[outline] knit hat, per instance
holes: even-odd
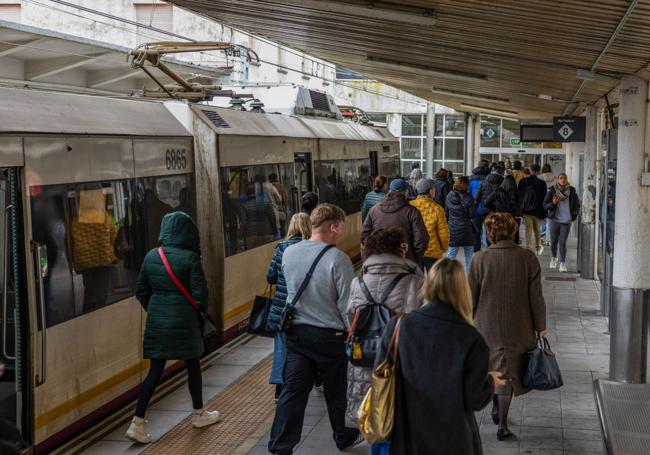
[[[398,178],[391,181],[389,188],[390,191],[400,192],[404,192],[408,190],[408,185],[405,180],[401,179]]]
[[[416,185],[416,190],[418,195],[423,195],[427,194],[434,185],[434,181],[430,179],[426,178],[422,178],[424,179],[419,180]]]

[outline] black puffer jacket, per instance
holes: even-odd
[[[522,216],[522,199],[513,176],[508,176],[505,178],[510,180],[510,189],[505,188],[508,180],[493,192],[485,201],[485,205],[490,211],[497,212],[509,213],[516,218]]]
[[[479,187],[478,191],[476,195],[476,203],[485,206],[486,201],[494,192],[500,186],[504,179],[504,177],[497,173],[490,173],[481,183]]]
[[[449,245],[457,247],[462,246],[470,246],[474,244],[475,239],[472,221],[476,215],[475,202],[473,198],[467,193],[454,190],[447,197],[445,207],[445,212],[447,217],[450,233],[450,241]]]
[[[447,196],[450,192],[450,188],[447,179],[443,179],[438,177],[434,178],[434,183],[436,192],[434,200],[440,205],[444,207]]]

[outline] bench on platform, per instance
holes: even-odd
[[[605,380],[596,380],[594,384],[595,396],[606,448],[607,455],[633,455],[650,454],[650,384],[630,384]]]

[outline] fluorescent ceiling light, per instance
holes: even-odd
[[[281,2],[284,6],[288,4],[330,13],[382,20],[398,23],[429,27],[433,26],[436,22],[435,16],[432,10],[424,8],[399,6],[392,3],[381,1],[372,1],[368,0],[355,2],[324,0],[284,0]]]
[[[487,76],[480,74],[462,72],[409,63],[403,62],[371,56],[367,56],[366,60],[381,67],[417,74],[425,76],[431,76],[457,80],[468,82],[482,82],[487,80]]]
[[[618,82],[621,78],[613,76],[593,71],[582,69],[577,70],[576,78],[582,80],[596,80]]]
[[[488,107],[473,105],[471,104],[461,103],[460,106],[466,108],[483,112],[512,117],[513,116],[518,116],[519,114],[518,112],[505,110],[495,109]]]
[[[434,87],[431,91],[436,94],[454,97],[470,99],[474,100],[490,102],[500,104],[509,104],[510,100],[509,99],[489,96],[485,96],[466,92],[455,91],[443,89],[436,88]]]

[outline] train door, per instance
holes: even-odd
[[[134,208],[137,202],[134,190],[133,142],[130,138],[112,137],[37,136],[24,138],[27,233],[31,252],[26,269],[31,313],[36,316],[33,324],[34,342],[31,347],[33,379],[34,444],[37,453],[47,453],[65,437],[66,431],[77,431],[113,411],[118,399],[138,385],[142,374],[142,310],[134,295],[139,259],[133,246],[136,235],[133,229]]]
[[[25,365],[27,365],[26,333],[27,321],[24,286],[24,274],[20,272],[23,265],[20,214],[20,203],[19,168],[5,168],[0,170],[0,337],[0,418],[9,423],[24,435],[23,439],[29,439],[30,428],[24,424],[28,421],[24,412],[24,406],[29,402],[27,394],[28,388],[25,379]],[[4,446],[0,445],[0,453]]]
[[[301,198],[304,193],[313,191],[312,162],[312,153],[296,153],[294,156],[294,174],[295,184],[292,193],[292,211],[296,213],[300,211]]]

